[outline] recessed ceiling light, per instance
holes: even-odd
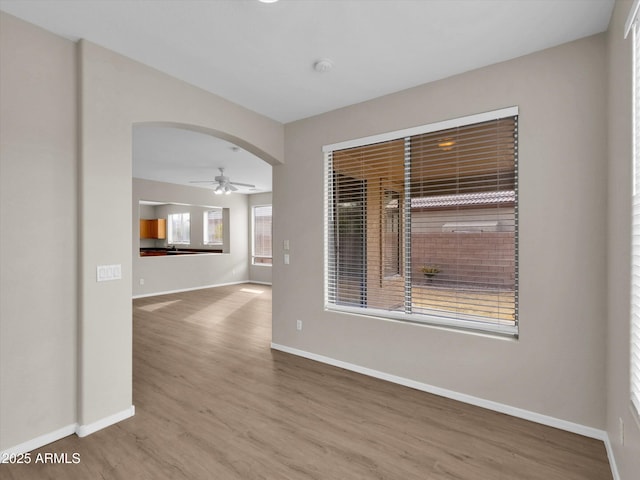
[[[274,3],[278,1],[279,0],[258,0],[262,3]]]
[[[453,146],[457,143],[451,138],[445,138],[444,140],[438,143],[438,147],[439,147],[444,151],[449,151],[453,149]]]

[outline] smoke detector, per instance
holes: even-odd
[[[333,67],[333,62],[329,59],[324,58],[326,59],[321,59],[315,62],[313,66],[315,71],[320,73],[324,73],[330,71]]]

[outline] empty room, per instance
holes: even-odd
[[[557,479],[637,480],[640,470],[640,196],[640,0],[0,0],[0,477],[8,479]]]

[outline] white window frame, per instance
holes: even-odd
[[[517,310],[519,286],[516,272],[515,291],[515,297],[516,313],[513,324],[505,324],[498,322],[482,322],[475,319],[466,320],[456,315],[450,315],[446,312],[442,311],[435,315],[420,315],[419,319],[406,313],[355,307],[331,303],[329,298],[330,282],[329,263],[330,259],[329,244],[329,200],[327,183],[329,179],[329,156],[335,151],[371,145],[415,136],[508,117],[518,116],[518,107],[514,106],[496,110],[443,121],[411,128],[351,140],[323,146],[323,151],[325,155],[325,164],[324,178],[325,184],[324,227],[324,300],[325,310],[420,323],[449,327],[456,329],[472,330],[517,337],[519,330],[519,324]],[[517,192],[516,194],[515,220],[516,226],[516,266],[518,254],[517,226],[518,220]]]
[[[224,209],[221,207],[213,207],[209,208],[203,212],[203,244],[207,246],[220,246],[224,244]],[[219,241],[210,242],[208,236],[209,238],[209,213],[213,211],[219,212],[219,218],[222,229]]]

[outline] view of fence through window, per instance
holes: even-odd
[[[253,208],[253,264],[263,264],[272,265],[272,205],[265,205],[263,206],[257,206]]]
[[[204,212],[203,233],[203,241],[205,245],[219,245],[223,243],[223,208],[216,208]]]
[[[399,312],[407,319],[416,321],[443,320],[447,323],[489,324],[511,328],[517,325],[517,116],[510,116],[356,147],[332,150],[327,156],[329,177],[327,181],[327,301],[330,306],[364,309],[369,313]]]

